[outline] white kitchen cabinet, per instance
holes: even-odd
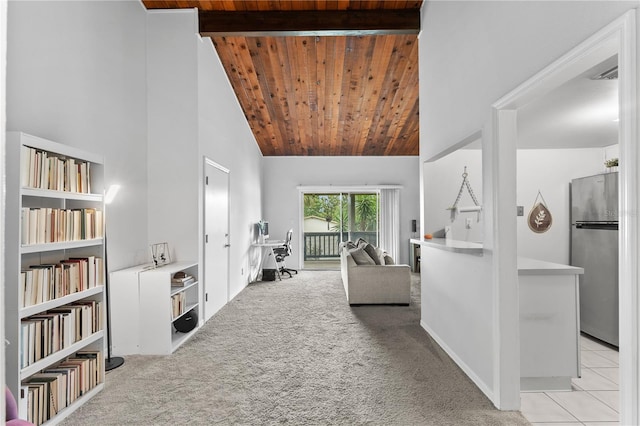
[[[571,378],[580,377],[580,334],[579,311],[579,275],[584,272],[581,268],[525,258],[518,258],[520,324],[521,391],[571,390]]]

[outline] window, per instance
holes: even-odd
[[[375,245],[379,243],[379,194],[377,190],[372,192],[347,192],[323,193],[307,192],[303,193],[303,230],[304,260],[303,269],[339,269],[340,264],[339,255],[339,242],[348,240],[355,241],[360,237]]]

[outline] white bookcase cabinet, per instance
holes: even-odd
[[[112,338],[112,352],[117,355],[141,354],[146,355],[164,355],[171,354],[195,333],[200,325],[200,320],[195,328],[187,333],[178,332],[173,325],[174,321],[194,308],[200,319],[199,306],[200,285],[198,279],[198,262],[180,261],[153,269],[150,265],[140,265],[110,273],[110,293],[112,304],[111,334]],[[171,278],[180,270],[195,278],[193,282],[181,287],[171,286]],[[180,297],[181,294],[184,301],[182,313],[174,317],[172,310],[172,297]]]
[[[101,157],[75,148],[19,132],[8,132],[6,143],[6,211],[5,254],[5,333],[8,344],[6,348],[6,383],[18,401],[20,417],[26,419],[28,409],[26,380],[45,369],[52,368],[81,351],[100,351],[97,384],[66,407],[57,407],[58,413],[45,424],[56,424],[66,417],[104,388],[105,315],[104,272],[95,279],[97,286],[22,308],[24,294],[20,280],[21,272],[34,265],[56,264],[69,258],[92,257],[104,259],[104,247],[101,235],[102,223],[98,234],[95,238],[32,244],[23,244],[22,215],[23,208],[82,209],[95,209],[104,213],[103,195],[104,191],[104,165]],[[27,346],[21,332],[22,320],[71,304],[88,301],[100,301],[100,308],[97,312],[101,329],[36,361],[25,366],[21,357]],[[29,150],[24,147],[30,147],[62,160],[71,158],[79,164],[89,165],[90,192],[86,193],[37,188],[25,186],[24,168],[28,165]]]

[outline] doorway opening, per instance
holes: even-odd
[[[619,297],[620,312],[619,319],[620,358],[618,379],[620,386],[619,404],[615,404],[621,424],[636,424],[638,420],[638,392],[640,377],[637,364],[638,302],[635,291],[638,282],[637,259],[638,254],[637,223],[638,181],[635,172],[638,160],[637,133],[636,89],[637,80],[634,12],[629,12],[568,53],[493,105],[493,138],[487,143],[493,152],[492,177],[497,183],[493,189],[498,214],[495,220],[501,223],[503,232],[498,232],[497,248],[494,252],[494,264],[498,277],[494,282],[497,311],[501,313],[496,325],[501,333],[495,344],[497,358],[515,361],[521,353],[518,347],[501,344],[501,340],[522,341],[516,320],[522,313],[512,307],[518,305],[518,292],[508,285],[517,279],[516,253],[521,256],[519,251],[520,239],[515,237],[517,225],[512,208],[519,195],[516,181],[504,179],[509,175],[514,176],[521,163],[516,168],[518,143],[521,138],[522,124],[519,119],[526,111],[527,106],[569,82],[572,78],[603,64],[617,55],[619,71],[617,102],[619,109],[618,135],[620,164],[617,211],[615,215],[620,224],[618,249]],[[520,387],[518,381],[512,379],[519,377],[518,362],[502,363],[496,371],[496,378],[501,384],[498,406],[502,409],[520,406],[516,392]],[[602,170],[609,155],[616,156],[611,145],[598,147],[606,153],[600,158]],[[537,161],[537,171],[547,171],[554,167],[546,157]],[[531,203],[536,203],[536,199],[526,199]],[[539,172],[538,177],[547,175]],[[568,225],[564,231],[571,231]]]
[[[302,197],[303,225],[302,229],[303,269],[322,270],[338,270],[340,266],[340,260],[339,243],[346,241],[356,241],[361,238],[377,246],[379,239],[379,195],[378,191],[368,192],[303,192]]]

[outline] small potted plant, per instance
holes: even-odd
[[[618,158],[613,158],[606,160],[604,163],[608,170],[608,171],[612,172],[617,171],[618,163],[619,162]]]

